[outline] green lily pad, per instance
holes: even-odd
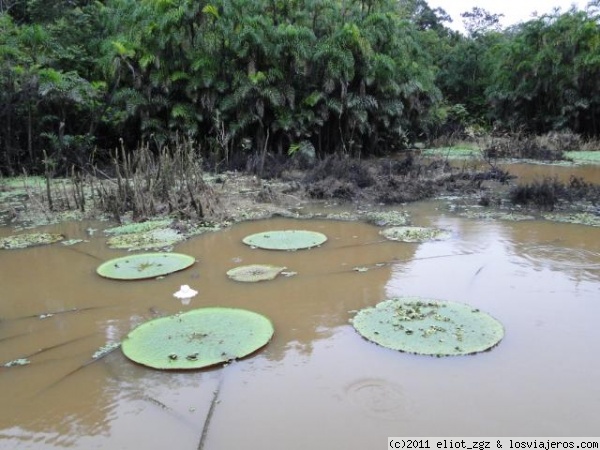
[[[212,307],[193,310],[182,314],[155,319],[140,325],[128,334],[122,343],[122,352],[130,359],[140,364],[157,369],[197,369],[211,366],[249,355],[268,343],[274,332],[273,326],[269,319],[257,313],[241,309]]]
[[[412,243],[417,242],[422,242],[434,240],[442,240],[450,238],[450,233],[444,230],[434,228],[430,228],[407,226],[400,226],[383,229],[380,234],[390,240],[406,242]]]
[[[145,253],[112,259],[100,265],[96,270],[99,275],[107,278],[123,280],[133,280],[153,278],[165,275],[188,268],[195,262],[195,258],[187,255],[175,253]]]
[[[61,241],[65,238],[62,234],[40,233],[29,233],[27,234],[12,235],[0,239],[0,249],[20,249],[33,246],[50,244]]]
[[[390,349],[411,353],[435,356],[443,356],[466,355],[485,351],[497,345],[504,336],[504,330],[502,324],[489,315],[466,304],[451,302],[446,302],[407,297],[386,300],[373,307],[360,310],[351,321],[358,333],[368,340]]]
[[[285,230],[281,231],[269,231],[246,236],[243,240],[244,243],[253,247],[271,250],[291,250],[306,249],[321,245],[327,240],[327,236],[322,233],[304,230]]]
[[[240,266],[227,271],[227,276],[235,281],[246,282],[255,282],[272,280],[278,276],[287,267],[259,264],[254,264],[252,265]]]

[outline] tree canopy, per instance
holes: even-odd
[[[184,137],[196,143],[200,154],[228,164],[256,153],[287,155],[304,148],[322,157],[327,154],[370,155],[403,150],[409,143],[434,137],[452,123],[538,132],[566,129],[594,137],[600,133],[600,14],[592,2],[587,10],[556,11],[504,30],[498,27],[498,16],[478,8],[463,14],[469,32],[466,36],[446,28],[450,19],[443,9],[432,9],[425,0],[131,0],[77,1],[0,0],[0,165],[2,173],[15,173],[25,166],[35,171],[51,163],[61,171],[73,165],[84,166],[122,145],[132,150],[143,141],[159,147]]]

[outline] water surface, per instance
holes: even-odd
[[[45,228],[89,241],[70,247],[57,245],[0,252],[0,364],[36,353],[27,367],[0,368],[0,449],[165,449],[197,449],[214,393],[218,388],[218,399],[203,443],[205,449],[351,449],[382,448],[388,436],[592,436],[597,434],[600,408],[600,326],[600,229],[575,225],[533,221],[519,223],[469,220],[452,215],[439,203],[431,202],[408,206],[415,225],[444,227],[452,232],[451,240],[421,244],[407,244],[382,240],[375,226],[353,222],[277,219],[240,224],[223,231],[199,236],[177,246],[176,251],[196,256],[198,262],[189,269],[158,280],[127,282],[102,279],[94,272],[100,262],[126,253],[108,249],[100,232],[89,238],[85,229],[107,225],[79,223]],[[153,317],[205,306],[242,307],[267,315],[275,325],[275,338],[256,355],[220,368],[201,371],[168,373],[141,367],[127,360],[118,350],[93,364],[87,364],[96,349],[108,342],[117,342],[138,324]],[[348,323],[356,310],[401,294],[465,302],[487,312],[505,324],[506,336],[496,349],[469,357],[435,358],[405,354],[381,348],[362,339]],[[321,248],[292,252],[255,250],[240,242],[245,235],[268,230],[300,228],[323,232],[330,238]],[[228,279],[224,273],[235,266],[254,263],[280,264],[299,275],[256,284],[237,283]],[[200,292],[186,307],[171,295],[184,283]],[[0,229],[1,236],[13,231]]]

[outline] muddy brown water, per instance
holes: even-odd
[[[90,240],[71,247],[56,245],[0,252],[0,363],[31,355],[31,365],[0,369],[0,449],[198,449],[215,390],[218,395],[203,442],[203,449],[383,449],[387,436],[597,436],[600,420],[600,229],[575,225],[533,222],[476,221],[453,216],[438,201],[407,206],[415,224],[451,229],[452,239],[415,245],[381,240],[376,226],[353,222],[277,219],[240,224],[223,231],[197,237],[177,246],[176,251],[196,256],[198,262],[190,268],[158,280],[123,282],[102,279],[94,273],[99,262],[125,253],[108,249],[100,232],[88,238],[86,228],[109,226],[104,224],[76,223],[45,228],[71,237]],[[211,370],[169,373],[145,368],[128,361],[118,349],[99,361],[86,365],[94,351],[107,342],[117,342],[136,325],[157,315],[214,305],[245,308],[267,315],[277,330],[271,343],[251,357]],[[490,313],[504,324],[507,334],[497,347],[486,353],[464,357],[438,358],[405,354],[381,348],[362,339],[348,323],[354,311],[401,294],[465,302]],[[249,248],[240,241],[245,236],[262,230],[300,228],[324,232],[330,239],[320,248],[294,252],[275,252]],[[299,275],[256,284],[237,283],[226,278],[225,271],[239,264],[264,263],[284,265]],[[184,283],[199,291],[189,306],[183,306],[172,294]],[[354,267],[374,267],[363,273]]]

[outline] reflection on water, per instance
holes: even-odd
[[[595,321],[600,312],[600,229],[544,222],[497,222],[468,220],[442,213],[434,202],[410,206],[415,224],[452,230],[451,240],[421,244],[407,244],[382,240],[376,227],[360,223],[279,219],[245,223],[220,232],[200,236],[179,245],[177,251],[195,256],[198,262],[189,269],[158,280],[124,282],[102,279],[94,273],[99,262],[125,253],[107,249],[101,235],[87,236],[87,223],[47,228],[90,241],[69,248],[61,245],[0,252],[0,363],[28,356],[31,365],[1,369],[0,449],[52,449],[56,448],[197,449],[215,390],[219,391],[204,449],[273,448],[273,442],[285,442],[285,449],[375,448],[392,435],[575,435],[594,435],[600,399],[598,350],[600,333]],[[208,371],[165,373],[132,364],[118,350],[93,363],[90,356],[105,343],[118,342],[133,326],[158,315],[215,305],[250,309],[270,317],[277,331],[272,341],[254,356]],[[484,310],[504,323],[507,335],[497,348],[477,356],[440,359],[397,353],[366,342],[347,324],[354,311],[400,294],[466,302]],[[324,232],[330,239],[320,248],[294,252],[253,250],[240,241],[246,235],[267,230],[301,228]],[[298,275],[255,284],[237,283],[227,278],[226,271],[238,265],[263,263],[285,266]],[[185,284],[200,293],[184,306],[172,294]]]
[[[556,178],[563,182],[568,182],[571,176],[581,178],[590,183],[600,183],[600,165],[586,165],[566,166],[542,164],[518,163],[511,163],[509,164],[499,164],[503,169],[507,170],[513,175],[517,176],[519,182],[530,182],[537,179],[541,179],[548,176]]]

